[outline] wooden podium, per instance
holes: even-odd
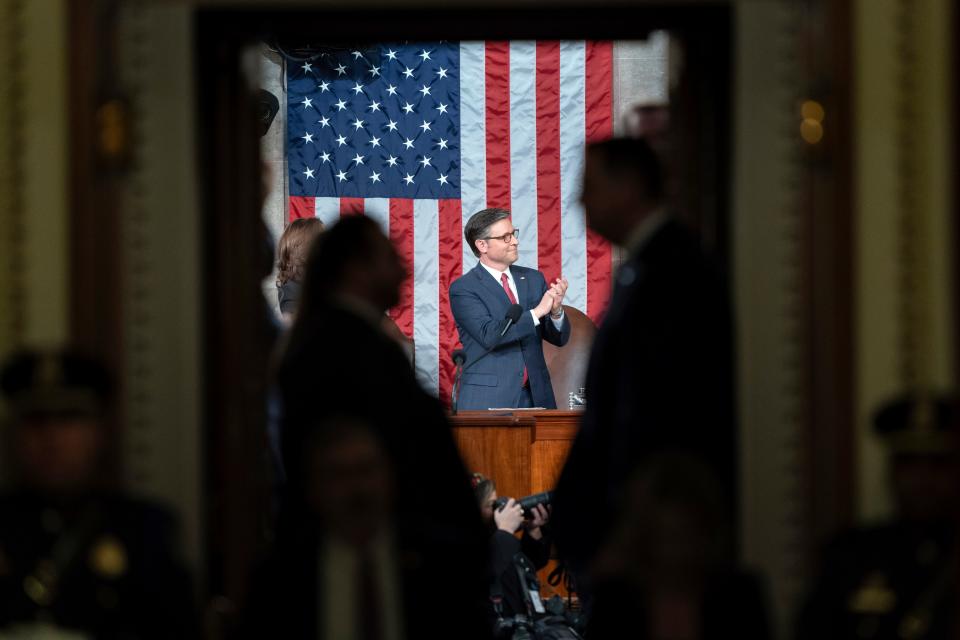
[[[504,411],[462,411],[456,416],[451,416],[454,438],[469,473],[478,472],[495,480],[498,495],[517,498],[553,489],[561,471],[579,426],[581,411],[551,410],[508,410]],[[548,598],[555,593],[565,597],[566,591],[561,588],[555,589],[547,584],[546,577],[556,564],[552,560],[539,574],[543,596]]]

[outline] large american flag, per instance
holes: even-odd
[[[514,225],[521,230],[518,264],[540,269],[549,281],[563,274],[570,283],[565,302],[597,320],[606,305],[612,256],[609,246],[585,227],[583,212],[578,200],[585,142],[612,135],[612,42],[487,42],[388,44],[318,53],[313,59],[287,64],[289,203],[289,219],[316,216],[329,225],[341,216],[363,214],[376,219],[409,262],[411,277],[405,284],[400,305],[389,312],[404,333],[415,340],[417,373],[425,386],[443,399],[448,398],[454,370],[449,356],[459,342],[447,295],[450,283],[478,262],[463,240],[463,226],[474,212],[494,206],[512,210]]]

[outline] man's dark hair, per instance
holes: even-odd
[[[303,299],[316,297],[321,298],[328,296],[343,279],[345,274],[357,265],[371,258],[375,254],[377,236],[382,234],[380,227],[373,219],[362,215],[343,217],[317,238],[313,244],[306,261],[303,288]]]
[[[511,213],[507,210],[499,208],[487,208],[472,215],[465,226],[464,230],[464,234],[467,244],[477,258],[481,257],[476,245],[476,240],[484,238],[493,224],[503,219],[511,217]]]
[[[658,156],[645,140],[638,138],[611,138],[588,144],[587,153],[600,160],[605,170],[611,175],[625,179],[634,180],[641,184],[643,193],[649,201],[658,202],[663,198],[664,188],[663,170]]]

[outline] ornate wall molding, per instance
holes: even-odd
[[[201,380],[201,265],[200,252],[202,220],[198,205],[194,118],[193,45],[190,7],[128,1],[121,7],[118,21],[119,71],[123,101],[129,110],[131,140],[130,161],[121,190],[122,277],[124,400],[123,474],[128,489],[163,500],[179,512],[188,559],[197,564],[200,558],[202,493],[200,464],[202,395]]]
[[[25,307],[24,295],[24,266],[23,177],[25,172],[23,148],[24,140],[24,76],[26,72],[24,65],[25,51],[24,2],[16,0],[0,0],[0,357],[23,340]]]
[[[807,241],[803,213],[798,195],[802,169],[796,133],[797,85],[800,69],[797,57],[799,10],[794,2],[739,2],[737,10],[735,66],[736,71],[735,176],[732,211],[735,305],[737,328],[739,411],[741,442],[741,549],[746,562],[764,573],[769,582],[777,627],[785,632],[805,584],[806,549],[802,435],[807,414],[806,371],[807,334],[804,313],[804,253]]]

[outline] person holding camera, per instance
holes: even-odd
[[[528,613],[527,598],[519,578],[516,562],[519,553],[537,570],[542,569],[549,561],[551,541],[546,529],[550,516],[550,508],[541,503],[534,505],[527,513],[515,499],[509,498],[500,508],[495,482],[479,473],[474,473],[470,482],[475,492],[484,522],[491,531],[489,576],[491,583],[491,595],[497,594],[501,598],[502,616],[506,617]],[[515,534],[522,529],[524,534],[518,539]]]

